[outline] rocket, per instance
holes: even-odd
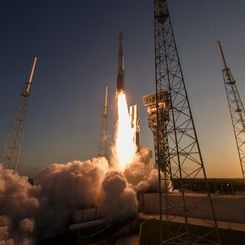
[[[117,84],[117,93],[124,92],[125,90],[125,79],[124,62],[123,45],[123,37],[122,32],[119,33],[118,42],[119,46],[118,59],[118,67]]]

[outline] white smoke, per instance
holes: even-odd
[[[150,164],[150,161],[152,157],[152,151],[146,147],[141,147],[139,151],[136,154],[134,161],[130,164],[127,167],[124,172],[126,178],[128,182],[132,185],[133,189],[137,192],[157,192],[159,189],[158,174],[158,170],[156,165]],[[161,189],[162,191],[166,191],[170,192],[173,191],[172,185],[170,180],[165,181],[167,182],[162,182]]]
[[[39,174],[35,181],[35,185],[29,184],[27,177],[20,176],[12,170],[5,169],[0,165],[0,245],[5,244],[34,244],[36,240],[31,239],[35,237],[43,238],[57,235],[65,231],[68,225],[71,221],[72,214],[76,209],[93,207],[97,206],[101,211],[103,217],[109,221],[121,220],[127,218],[136,216],[138,203],[136,196],[137,191],[145,191],[149,190],[155,186],[157,182],[157,172],[149,163],[152,154],[150,150],[142,148],[137,154],[134,162],[127,167],[123,173],[114,167],[109,167],[106,159],[102,157],[89,160],[83,162],[79,161],[73,161],[65,164],[57,163],[51,164]]]
[[[40,204],[41,208],[39,217],[38,217],[40,226],[39,229],[41,237],[54,235],[63,232],[69,222],[73,212],[79,208],[86,208],[97,205],[98,194],[98,190],[105,173],[108,168],[108,161],[104,158],[92,158],[94,159],[83,162],[79,161],[68,162],[67,164],[51,164],[50,166],[40,173],[37,179],[37,183],[41,186],[40,199]]]
[[[138,192],[155,191],[157,191],[158,185],[158,175],[157,171],[151,163],[150,165],[150,161],[152,157],[152,151],[145,147],[141,147],[139,151],[136,155],[135,158],[134,162],[128,165],[124,172],[125,175],[129,183],[132,184],[133,188]]]
[[[145,146],[141,146],[136,154],[135,158],[135,162],[143,162],[147,165],[149,165],[153,155],[151,150]]]
[[[124,219],[130,217],[136,216],[137,208],[138,204],[135,191],[129,187],[126,179],[124,175],[118,171],[114,170],[107,173],[102,183],[102,200],[101,204],[102,214],[110,221],[120,219]]]
[[[32,235],[34,231],[34,222],[33,217],[35,217],[39,209],[39,202],[38,198],[40,191],[40,186],[33,186],[28,183],[27,177],[20,176],[13,171],[8,169],[4,169],[1,165],[0,167],[0,244],[32,244]]]

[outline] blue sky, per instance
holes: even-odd
[[[125,45],[126,92],[129,104],[138,104],[141,127],[141,143],[153,149],[153,137],[147,125],[147,119],[141,96],[152,93],[154,89],[153,10],[153,1],[149,0],[100,1],[62,0],[0,0],[0,30],[1,34],[0,57],[0,110],[1,114],[0,127],[0,142],[4,139],[19,98],[19,94],[29,73],[34,55],[38,55],[38,62],[33,81],[33,86],[22,148],[20,167],[22,173],[31,174],[53,162],[65,162],[73,160],[85,160],[97,155],[104,88],[108,84],[111,94],[115,92],[117,71],[117,37],[120,30],[124,33]],[[187,0],[183,1],[169,0],[170,12],[178,49],[195,123],[208,176],[213,177],[240,177],[241,174],[221,72],[222,67],[216,41],[221,39],[227,61],[237,82],[242,100],[244,100],[245,86],[245,47],[244,17],[245,2],[241,0],[230,1],[226,0]]]

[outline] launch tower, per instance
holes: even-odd
[[[6,140],[3,143],[2,150],[1,148],[0,162],[7,168],[8,168],[12,169],[16,171],[18,166],[20,156],[21,144],[23,136],[24,128],[27,114],[28,106],[30,99],[32,84],[32,80],[37,60],[37,57],[34,57],[34,58],[31,71],[28,79],[25,83],[23,90],[20,95],[20,101],[19,101],[17,109],[7,134]]]
[[[150,95],[145,103],[148,111],[148,118],[153,117],[151,118],[154,128],[155,155],[159,173],[159,192],[160,196],[159,200],[160,212],[160,244],[219,244],[220,242],[214,210],[211,197],[208,188],[207,179],[196,131],[195,128],[185,84],[179,58],[169,12],[166,0],[154,0],[154,29],[155,51],[155,79],[156,91],[155,95]],[[192,181],[192,185],[198,190],[197,178],[203,178],[205,182],[206,192],[198,197],[195,202],[189,200],[190,196],[185,188],[185,180]],[[190,224],[192,215],[197,212],[208,212],[211,218],[205,221],[207,225],[206,229],[201,232],[194,229]],[[169,192],[167,187],[162,190],[162,186],[166,183],[168,177],[176,183],[174,188],[179,190],[180,194],[180,200],[176,204],[169,196],[173,194]],[[175,222],[177,216],[168,216],[172,209],[178,209],[183,219],[182,226],[176,230],[169,229],[169,222]]]

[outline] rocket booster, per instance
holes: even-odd
[[[118,58],[118,67],[117,84],[117,91],[118,93],[126,91],[125,90],[125,79],[124,62],[123,45],[123,36],[121,31],[118,38],[119,49]]]

